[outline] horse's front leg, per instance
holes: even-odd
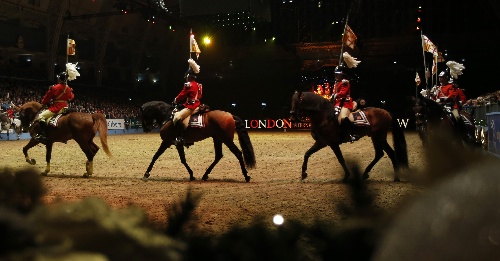
[[[51,155],[52,151],[53,143],[50,142],[46,144],[46,169],[41,173],[43,176],[47,176],[47,175],[50,171],[50,167]]]
[[[159,157],[159,156],[163,154],[168,147],[170,147],[171,143],[171,142],[162,141],[162,142],[160,146],[157,151],[153,157],[151,162],[147,169],[147,170],[144,175],[143,178],[149,178],[150,174],[150,172],[152,169],[156,161]]]
[[[311,155],[325,147],[327,146],[323,144],[317,141],[316,141],[309,150],[307,150],[304,156],[304,158],[302,166],[302,173],[301,178],[303,181],[306,177],[307,179],[307,168],[308,160]]]
[[[202,180],[206,181],[208,178],[208,176],[217,163],[218,163],[223,156],[222,146],[222,142],[219,141],[214,139],[214,146],[215,154],[215,158],[211,165],[208,167],[206,171],[202,177]],[[242,159],[240,155],[239,161],[240,159],[240,163],[242,163]],[[247,176],[246,173],[247,172],[243,172],[245,176]],[[243,167],[242,167],[244,171],[244,166],[245,165],[242,165]]]
[[[190,178],[191,181],[195,180],[195,178],[192,171],[187,163],[185,156],[184,146],[182,144],[178,144],[177,146],[176,144],[176,148],[182,164],[184,165],[187,170],[189,174]]]
[[[28,143],[27,145],[23,147],[23,153],[25,157],[26,162],[27,162],[32,165],[34,165],[36,164],[36,160],[29,157],[28,152],[28,150],[40,143],[40,142],[32,138]]]
[[[350,171],[348,169],[339,146],[339,144],[332,144],[334,145],[330,145],[330,147],[333,151],[338,160],[338,161],[341,165],[344,171],[344,175],[343,182],[347,182],[348,179],[350,175]]]
[[[86,173],[83,174],[84,179],[85,178],[90,178],[88,177],[92,176],[93,172],[93,161],[89,160],[87,160],[86,165]]]

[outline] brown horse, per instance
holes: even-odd
[[[311,155],[327,146],[331,148],[342,166],[345,173],[343,180],[345,183],[350,175],[341,151],[339,145],[345,142],[345,136],[340,127],[335,112],[334,105],[328,100],[312,92],[295,92],[292,97],[291,110],[291,121],[297,121],[303,116],[310,118],[312,136],[315,142],[310,149],[305,152],[302,168],[302,180],[308,176],[306,172],[308,160]],[[370,136],[375,150],[375,157],[363,172],[363,179],[369,178],[368,174],[376,163],[383,157],[385,151],[390,159],[395,172],[394,181],[400,181],[399,175],[399,171],[401,167],[408,168],[408,161],[407,148],[404,133],[396,118],[392,117],[390,113],[383,109],[379,108],[368,107],[363,109],[359,115],[362,120],[354,127],[354,133],[359,137]],[[392,129],[393,143],[394,149],[391,148],[387,141],[388,132]]]
[[[79,112],[71,112],[71,113],[61,116],[56,127],[48,125],[46,132],[47,141],[41,141],[31,138],[29,142],[23,149],[24,156],[27,162],[33,165],[37,162],[28,156],[28,150],[42,142],[46,147],[46,168],[42,173],[45,177],[50,171],[50,164],[53,142],[61,142],[65,143],[69,140],[74,139],[78,144],[87,157],[86,168],[86,173],[83,174],[83,177],[90,177],[93,173],[93,159],[100,148],[92,141],[98,131],[103,149],[110,158],[112,156],[107,143],[107,121],[103,114],[97,113],[91,114]],[[30,136],[35,137],[38,123],[30,126],[39,112],[43,108],[39,102],[30,101],[19,107],[20,119],[22,124],[25,129],[30,129]]]
[[[200,127],[188,127],[183,136],[185,141],[185,145],[175,145],[179,155],[181,162],[187,170],[190,176],[190,180],[195,180],[193,173],[186,161],[184,149],[184,146],[189,146],[197,142],[210,137],[213,139],[215,152],[215,159],[203,175],[202,180],[206,181],[211,171],[223,156],[222,149],[222,144],[225,144],[238,160],[246,182],[250,181],[250,177],[246,168],[254,168],[256,163],[253,147],[250,138],[242,120],[228,112],[217,110],[202,113],[204,126]],[[173,144],[176,137],[176,131],[171,121],[171,117],[174,107],[162,101],[152,101],[144,104],[140,107],[143,130],[148,133],[154,128],[155,124],[161,126],[160,133],[162,141],[149,166],[143,177],[148,179],[153,166],[157,159]],[[242,151],[234,144],[234,133],[237,133]]]

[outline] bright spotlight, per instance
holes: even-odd
[[[273,222],[275,225],[279,225],[278,226],[283,224],[284,223],[284,219],[282,215],[278,214],[276,214],[273,218]]]

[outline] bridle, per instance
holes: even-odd
[[[416,126],[417,130],[421,132],[425,132],[426,131],[429,119],[428,118],[429,110],[425,101],[419,100],[418,100],[414,106],[415,117],[416,121]]]

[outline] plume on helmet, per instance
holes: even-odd
[[[348,67],[349,68],[356,68],[361,61],[359,61],[355,58],[351,56],[348,52],[344,52],[343,54],[343,58],[346,63],[346,64]]]
[[[188,60],[189,65],[195,74],[198,74],[200,71],[200,66],[191,58],[189,59]]]
[[[463,74],[462,70],[465,69],[464,65],[456,62],[454,61],[449,61],[445,64],[450,68],[450,75],[455,79],[457,79],[459,75],[461,75]]]
[[[77,62],[76,64],[68,63],[66,64],[66,68],[68,75],[68,81],[71,81],[76,79],[76,77],[80,76],[80,73],[77,71],[76,66],[79,63]]]

